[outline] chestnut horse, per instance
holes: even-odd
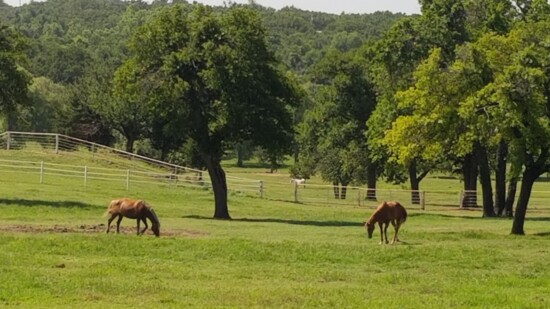
[[[381,239],[380,244],[383,244],[383,242],[388,243],[387,231],[390,221],[393,226],[395,230],[395,234],[392,241],[392,245],[395,241],[399,241],[398,236],[398,231],[401,225],[405,222],[407,217],[407,213],[405,209],[399,202],[395,201],[387,201],[389,202],[384,202],[377,206],[374,212],[368,220],[364,223],[368,233],[368,237],[372,239],[372,234],[375,228],[375,224],[378,223],[381,233]]]
[[[137,220],[137,235],[141,235],[148,229],[147,218],[151,221],[152,225],[151,229],[158,238],[160,234],[159,230],[160,224],[159,220],[153,209],[142,200],[135,200],[127,198],[119,198],[111,201],[105,214],[106,215],[110,215],[106,232],[109,234],[111,222],[118,216],[117,225],[117,233],[119,233],[120,224],[124,216],[125,217],[135,219]],[[143,221],[145,226],[143,230],[140,231],[140,221]]]

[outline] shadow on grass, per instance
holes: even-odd
[[[550,232],[542,232],[533,234],[531,235],[535,236],[541,236],[545,237],[550,236]]]
[[[297,225],[315,226],[332,227],[337,227],[356,226],[360,227],[364,224],[361,222],[337,221],[324,221],[302,220],[283,219],[263,218],[234,218],[230,221],[244,222],[265,223],[279,223]],[[211,217],[207,217],[194,215],[184,216],[182,218],[190,219],[207,220],[216,220]]]
[[[29,207],[44,206],[58,208],[79,208],[83,209],[98,208],[98,205],[89,204],[77,201],[50,201],[40,200],[18,199],[0,199],[0,205],[4,204],[5,205],[22,206]]]
[[[451,215],[436,213],[424,213],[418,212],[420,213],[415,213],[409,214],[409,217],[417,217],[452,218],[462,219],[481,220],[512,220],[512,217],[498,217],[500,216],[492,217],[482,217],[481,212],[479,216],[456,215]],[[525,221],[543,221],[550,220],[550,217],[537,217],[533,218],[526,218]]]
[[[431,213],[411,213],[413,214],[408,214],[408,217],[425,217],[442,218],[471,219],[476,220],[497,219],[503,219],[498,217],[492,218],[484,218],[480,216],[476,216],[456,215],[451,215],[441,214],[435,213],[437,214]]]
[[[550,221],[550,217],[527,217],[526,216],[525,221]]]

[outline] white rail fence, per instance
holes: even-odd
[[[20,175],[25,175],[25,181],[44,183],[55,183],[59,178],[80,180],[81,185],[86,186],[93,185],[95,180],[107,181],[110,183],[122,186],[128,191],[132,184],[148,184],[163,185],[171,187],[189,187],[210,189],[211,185],[210,180],[202,178],[201,174],[181,174],[154,172],[126,169],[118,169],[90,166],[81,166],[53,163],[41,161],[24,161],[0,159],[0,173],[5,175],[9,173],[14,173]],[[234,192],[247,194],[261,197],[262,187],[262,182],[255,180],[251,180],[234,177],[227,177],[228,189]]]
[[[300,185],[285,183],[260,181],[227,176],[228,191],[253,197],[315,205],[331,205],[365,207],[373,207],[383,200],[399,200],[404,202],[412,208],[425,209],[426,204],[457,207],[459,192],[453,191],[420,191],[416,205],[411,202],[412,190],[396,190],[384,189],[370,190],[358,187],[347,187],[345,197],[339,191],[339,198],[336,198],[333,186],[312,184]],[[70,184],[78,186],[93,186],[105,180],[110,184],[129,190],[133,185],[142,184],[162,185],[172,188],[192,188],[211,189],[211,182],[207,179],[203,179],[200,174],[193,173],[181,174],[154,172],[126,169],[119,169],[90,166],[82,166],[54,163],[42,161],[28,161],[5,159],[0,159],[0,177],[5,178],[9,174],[14,174],[18,176],[10,177],[11,181],[38,183],[58,184],[67,185],[67,179],[71,180]],[[443,201],[454,201],[447,205]]]
[[[88,185],[90,181],[97,180],[111,181],[115,183],[122,183],[128,190],[132,183],[160,184],[178,187],[193,187],[210,188],[211,184],[208,174],[204,171],[165,162],[123,151],[95,143],[59,134],[47,133],[10,132],[0,133],[0,151],[21,151],[26,155],[36,153],[41,157],[45,154],[53,154],[52,162],[41,161],[25,161],[3,160],[0,152],[0,171],[19,173],[37,174],[41,184],[50,176],[72,177],[81,179],[84,185]],[[236,177],[228,175],[226,178],[229,190],[233,192],[250,194],[261,197],[262,191],[262,184],[259,180]],[[86,166],[79,166],[57,163],[65,154],[91,163]],[[8,156],[13,159],[13,154]]]
[[[48,133],[15,132],[9,131],[0,134],[0,149],[11,150],[24,150],[29,152],[50,153],[58,154],[65,152],[69,153],[73,156],[96,161],[102,161],[110,165],[120,167],[128,167],[135,169],[153,171],[158,171],[159,169],[176,174],[190,172],[200,173],[200,170],[169,163],[109,147],[99,144],[60,134]]]
[[[32,182],[32,175],[36,175],[36,181],[40,183],[48,182],[54,177],[79,179],[84,186],[94,185],[94,181],[105,181],[125,187],[128,191],[133,184],[154,184],[172,187],[186,187],[211,189],[211,183],[207,173],[203,171],[176,165],[111,148],[98,144],[58,134],[44,133],[6,132],[0,135],[0,173],[26,174]],[[463,202],[464,191],[459,190],[435,191],[419,191],[415,199],[411,190],[385,189],[368,190],[363,187],[347,187],[344,199],[341,191],[336,194],[333,185],[295,184],[275,182],[265,182],[226,175],[228,191],[255,197],[307,204],[324,205],[334,205],[364,207],[373,207],[383,200],[400,200],[411,207],[420,209],[444,207],[477,206],[481,200],[479,191],[469,197],[473,200]],[[22,151],[27,159],[29,153],[37,153],[41,158],[45,153],[55,154],[50,162],[41,160],[33,161],[13,160],[13,155],[2,157],[2,152]],[[534,191],[532,195],[529,208],[547,209],[546,202],[550,197],[550,192]],[[91,164],[87,166],[79,166],[57,163],[59,156],[68,155],[78,157]],[[111,168],[105,168],[106,164]]]
[[[404,203],[409,208],[423,210],[431,210],[445,208],[460,208],[464,192],[459,190],[425,191],[419,191],[418,199],[413,203],[413,190],[383,189],[369,190],[365,188],[348,186],[346,190],[345,199],[339,191],[340,198],[336,198],[334,187],[330,185],[307,184],[303,185],[275,182],[266,182],[227,176],[228,191],[253,197],[312,205],[330,206],[375,207],[380,201],[389,200],[398,200]],[[180,174],[144,171],[128,169],[118,169],[90,166],[80,166],[39,161],[29,161],[2,159],[0,151],[0,179],[10,177],[10,181],[32,183],[43,183],[67,185],[67,179],[75,179],[69,182],[71,186],[94,186],[102,181],[129,190],[133,185],[144,184],[150,184],[175,188],[197,188],[211,190],[211,182],[195,173]],[[549,211],[550,209],[546,202],[550,199],[550,191],[532,191],[529,209]],[[478,200],[471,200],[468,206],[479,206],[481,199],[479,191],[474,195],[469,193],[470,197],[476,196]]]

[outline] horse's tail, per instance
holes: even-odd
[[[403,224],[407,219],[407,215],[408,215],[406,210],[401,204],[402,212],[402,218],[401,220]]]

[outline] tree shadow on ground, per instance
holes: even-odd
[[[424,213],[418,212],[420,213],[410,213],[409,212],[408,217],[425,217],[442,218],[446,218],[467,219],[479,220],[494,219],[503,219],[499,217],[489,218],[484,218],[480,216],[476,216],[458,215],[449,215],[437,213]]]
[[[363,222],[337,221],[325,221],[303,220],[284,219],[266,218],[234,218],[230,221],[244,222],[263,223],[279,223],[295,225],[315,226],[330,227],[337,227],[356,226],[360,227],[363,226]],[[196,215],[190,215],[188,216],[183,216],[182,218],[190,219],[207,220],[216,220],[211,217],[200,216]]]
[[[456,215],[450,215],[438,213],[427,213],[417,212],[419,213],[414,213],[407,215],[410,217],[428,217],[451,218],[463,219],[478,220],[505,220],[509,221],[513,220],[513,217],[500,216],[492,217],[482,217],[482,213],[478,216]],[[550,220],[550,217],[534,217],[530,218],[525,218],[526,221],[543,221]]]
[[[550,217],[527,217],[526,216],[525,221],[550,221]]]
[[[85,203],[78,201],[52,201],[40,200],[18,199],[0,199],[0,205],[20,206],[29,207],[44,206],[58,208],[78,208],[83,209],[98,208],[98,206],[96,205]]]

